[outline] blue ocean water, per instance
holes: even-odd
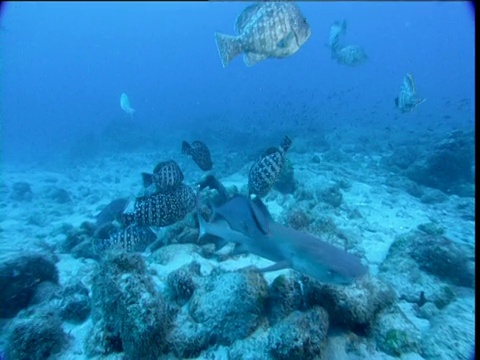
[[[247,69],[240,56],[223,70],[214,41],[214,31],[232,34],[235,18],[249,2],[167,3],[83,3],[5,2],[2,7],[1,50],[1,153],[4,161],[45,159],[68,150],[82,136],[101,133],[110,122],[126,118],[119,106],[120,93],[126,92],[136,110],[135,121],[138,127],[153,128],[159,135],[196,128],[230,129],[223,134],[227,140],[245,132],[252,132],[259,135],[290,127],[298,131],[322,128],[347,127],[361,131],[386,126],[403,126],[407,128],[448,126],[473,128],[474,66],[474,18],[472,6],[466,2],[377,3],[361,2],[301,2],[300,6],[311,27],[312,36],[294,56],[280,60],[270,59]],[[370,59],[364,65],[352,68],[340,65],[331,59],[327,43],[330,26],[334,21],[347,19],[348,27],[344,42],[363,45]],[[394,104],[403,76],[408,72],[414,75],[418,93],[428,100],[413,113],[400,117]],[[468,117],[455,103],[468,99]]]
[[[474,7],[467,2],[297,2],[311,29],[311,37],[294,55],[281,59],[268,59],[248,68],[240,55],[223,68],[214,33],[233,34],[236,17],[253,2],[3,2],[0,22],[0,359],[70,359],[101,358],[117,353],[129,358],[266,359],[388,359],[403,356],[415,359],[470,359],[474,345],[475,199],[475,29]],[[251,193],[249,176],[255,164],[261,178],[265,164],[281,151],[285,158],[259,202],[228,202],[228,196]],[[365,62],[353,67],[338,63],[327,43],[333,23],[345,20],[347,25],[339,43],[360,45],[368,56]],[[250,255],[217,252],[199,240],[199,227],[208,225],[224,234],[227,221],[234,240],[249,242]],[[156,183],[148,188],[145,183],[165,160],[177,161],[178,170],[169,171],[169,193]],[[250,267],[267,267],[280,257],[277,245],[298,261],[283,273],[250,271]],[[415,87],[417,97],[426,100],[404,113],[394,104],[402,88]],[[218,211],[223,222],[212,216],[199,226],[200,204],[224,200],[231,208]],[[181,151],[182,141],[207,143],[213,162],[202,160]],[[214,175],[226,185],[216,191],[199,191],[204,197],[195,199],[194,190],[205,174]],[[122,94],[127,94],[133,115],[121,108]],[[259,239],[266,240],[282,240],[258,249]]]

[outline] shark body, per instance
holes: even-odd
[[[207,223],[198,212],[198,202],[197,210],[200,226],[200,238],[208,234],[213,235],[222,240],[221,245],[231,241],[236,244],[235,253],[249,252],[275,262],[272,266],[260,270],[269,271],[290,268],[324,283],[349,284],[366,274],[368,270],[357,257],[318,238],[308,234],[280,224],[274,221],[266,207],[259,198],[252,199],[246,196],[236,196],[221,206],[213,209],[213,215]]]

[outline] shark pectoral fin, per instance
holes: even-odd
[[[249,206],[258,229],[264,234],[268,236],[269,230],[269,225],[270,221],[273,221],[271,215],[266,207],[263,203],[260,198],[255,196],[253,199],[249,198]]]
[[[252,216],[258,229],[265,235],[267,235],[269,231],[269,227],[268,220],[264,213],[262,213],[260,209],[252,203],[251,199],[249,199],[249,203],[250,209],[252,213]]]
[[[288,268],[291,268],[291,262],[287,260],[283,260],[281,261],[276,263],[270,266],[264,268],[258,269],[258,271],[263,272],[267,272],[280,270]]]

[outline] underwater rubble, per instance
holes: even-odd
[[[292,270],[283,270],[279,275],[258,271],[265,260],[235,252],[234,247],[217,248],[214,237],[199,238],[199,222],[191,208],[166,226],[148,227],[138,220],[149,219],[147,215],[139,214],[136,222],[126,223],[123,214],[133,211],[126,198],[118,198],[106,205],[94,221],[83,221],[77,226],[61,223],[56,230],[62,240],[48,252],[27,254],[0,263],[0,288],[8,297],[0,299],[3,337],[0,341],[0,353],[10,359],[29,359],[62,358],[62,352],[75,346],[75,352],[86,358],[191,359],[218,358],[264,360],[287,359],[331,359],[343,354],[356,358],[393,358],[431,359],[444,358],[436,347],[440,342],[452,355],[468,353],[471,339],[469,330],[449,323],[455,314],[460,314],[466,325],[473,326],[472,319],[465,318],[465,309],[470,305],[460,294],[474,292],[474,263],[472,247],[451,239],[439,221],[420,223],[414,230],[396,236],[385,257],[378,265],[378,270],[348,285],[324,283]],[[264,198],[269,206],[278,206],[274,219],[298,231],[310,233],[354,254],[364,256],[357,237],[339,219],[361,224],[366,211],[350,203],[353,182],[347,175],[340,173],[307,186],[294,162],[285,158]],[[413,196],[421,205],[448,203],[448,195],[441,190],[420,184],[410,178],[388,175],[382,182]],[[209,173],[199,183],[206,203],[197,209],[199,214],[210,216],[215,206],[248,190],[248,185],[215,187],[215,178]],[[383,162],[386,168],[405,174],[422,156],[404,147],[399,153]],[[17,186],[18,201],[33,201],[41,195],[63,207],[75,195],[47,189],[29,200],[30,187]],[[59,277],[58,257],[66,257],[85,264],[84,274],[65,279]],[[144,189],[143,199],[167,190],[157,182],[153,189]],[[313,160],[311,155],[305,154],[310,164],[329,169],[324,157]],[[73,345],[71,329],[84,332],[83,343]],[[446,335],[453,327],[462,339],[452,340]],[[260,158],[254,156],[246,169]],[[173,181],[175,190],[183,181]],[[472,209],[465,205],[464,213],[470,213]]]

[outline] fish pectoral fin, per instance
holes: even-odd
[[[268,267],[258,269],[258,271],[263,272],[267,272],[280,270],[288,268],[291,268],[291,262],[287,260],[283,260],[281,261],[276,263],[270,266],[266,266]]]
[[[244,54],[244,63],[248,66],[252,66],[262,61],[267,59],[268,57],[267,55],[249,52]]]

